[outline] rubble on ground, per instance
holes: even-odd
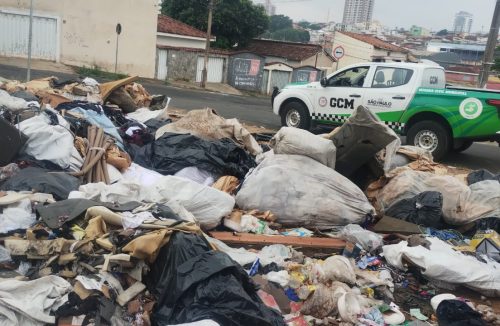
[[[500,295],[500,178],[488,171],[470,171],[435,163],[431,154],[413,146],[402,146],[397,136],[365,107],[358,107],[346,124],[327,135],[318,136],[303,130],[283,128],[276,134],[248,127],[234,119],[225,119],[209,108],[182,113],[169,108],[170,98],[149,94],[134,76],[103,84],[91,79],[63,81],[50,77],[25,83],[0,79],[0,311],[1,325],[301,325],[419,325],[425,323],[445,325],[500,325],[497,299]]]

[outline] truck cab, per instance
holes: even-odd
[[[500,140],[500,92],[472,89],[447,88],[444,69],[440,66],[420,63],[389,63],[367,62],[345,67],[327,76],[320,81],[304,85],[290,85],[273,94],[273,112],[281,117],[282,125],[307,129],[316,124],[342,125],[360,104],[375,112],[381,120],[398,133],[407,136],[408,143],[431,150],[436,158],[440,158],[452,149],[463,150],[476,140]],[[465,111],[481,108],[481,113],[477,116],[469,114]]]

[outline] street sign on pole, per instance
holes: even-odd
[[[345,55],[345,51],[343,47],[342,46],[338,46],[334,49],[333,54],[333,56],[338,60],[339,60]]]
[[[122,26],[119,22],[116,26],[116,32],[117,36],[116,41],[116,45],[115,62],[115,67],[114,71],[116,75],[117,72],[117,65],[118,57],[119,39],[119,35],[121,34],[122,30]]]

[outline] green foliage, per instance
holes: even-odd
[[[266,15],[264,7],[260,5],[255,5],[249,0],[215,0],[215,4],[213,14],[212,33],[216,37],[216,41],[212,46],[222,48],[230,48],[236,45],[241,46],[245,46],[252,39],[262,34],[269,27],[269,17]],[[163,0],[162,5],[162,13],[201,30],[206,31],[208,18],[208,0]]]
[[[125,74],[108,72],[103,70],[97,66],[89,67],[84,66],[82,67],[78,67],[75,69],[77,74],[81,76],[107,80],[119,80],[127,77],[129,76]]]
[[[273,32],[284,29],[289,29],[293,28],[293,22],[291,18],[287,16],[283,15],[274,15],[270,17],[270,21],[269,30],[271,32]]]
[[[262,36],[264,38],[283,41],[298,42],[309,42],[310,38],[309,32],[304,30],[298,30],[293,28],[293,21],[288,16],[280,15],[275,15],[270,17],[270,25],[269,30],[265,32]],[[308,24],[308,22],[304,22]]]
[[[262,35],[265,38],[283,41],[297,42],[306,43],[310,41],[310,35],[308,31],[289,28],[291,29],[284,29],[273,32],[268,32]]]

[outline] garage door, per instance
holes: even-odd
[[[10,12],[0,11],[0,55],[4,56],[27,57],[28,53],[29,14],[8,13]],[[33,27],[32,58],[57,61],[57,49],[58,45],[57,38],[57,19],[37,16],[33,17]]]
[[[157,79],[164,80],[166,80],[168,71],[167,67],[167,63],[168,51],[164,49],[159,49],[158,52],[157,73]]]
[[[224,59],[215,57],[209,57],[208,63],[207,74],[207,81],[213,83],[222,83],[223,79]],[[204,57],[198,57],[197,69],[196,82],[202,82],[202,73],[204,65]]]

